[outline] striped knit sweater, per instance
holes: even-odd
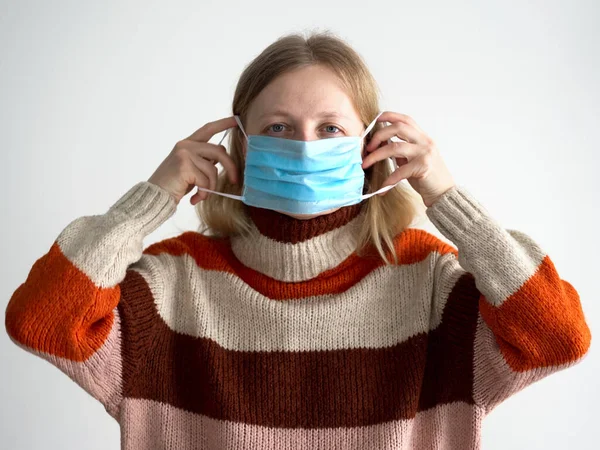
[[[269,211],[251,208],[252,234],[219,240],[190,231],[143,248],[143,238],[171,216],[178,206],[163,188],[142,181],[131,188],[104,214],[77,218],[62,231],[47,253],[35,262],[26,280],[15,290],[6,309],[5,326],[13,342],[59,368],[97,400],[120,425],[122,449],[480,449],[482,419],[500,402],[533,382],[583,360],[592,339],[575,288],[559,276],[551,260],[537,244],[523,232],[502,229],[464,187],[454,187],[427,209],[428,218],[457,248],[421,229],[408,228],[395,238],[399,264],[385,265],[375,254],[356,255],[356,232],[364,216],[359,207],[345,207],[330,215],[303,222]]]

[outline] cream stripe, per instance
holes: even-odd
[[[190,255],[176,256],[166,254],[145,257],[136,266],[142,275],[160,271],[167,283],[157,285],[148,279],[161,319],[175,332],[211,339],[224,348],[239,351],[311,351],[356,348],[379,348],[392,346],[420,333],[425,333],[439,325],[447,296],[433,296],[433,277],[426,272],[434,265],[429,261],[438,255],[433,253],[423,261],[414,264],[379,268],[342,294],[318,296],[292,300],[272,300],[252,289],[234,274],[200,269]]]
[[[499,306],[522,286],[537,270],[546,254],[543,250],[528,234],[515,230],[505,230],[473,196],[462,185],[448,191],[426,210],[427,215],[435,226],[451,241],[459,248],[458,260],[463,269],[474,275],[478,289],[485,294],[488,301],[495,306]]]
[[[359,223],[363,220],[365,214],[361,214],[345,225],[297,244],[278,242],[261,234],[252,223],[252,233],[248,236],[236,236],[231,239],[232,250],[238,259],[245,265],[278,280],[290,282],[306,280],[316,277],[321,273],[338,265],[348,257],[356,248]]]
[[[483,248],[473,251],[467,263],[464,253],[459,252],[458,260],[452,252],[442,255],[437,263],[438,269],[435,277],[440,289],[444,291],[444,297],[452,289],[458,277],[466,272],[465,266],[469,267],[476,280],[476,287],[481,292],[485,292],[486,298],[492,305],[498,307],[508,298],[519,290],[525,282],[533,276],[544,259],[545,255],[535,243],[525,234],[512,230],[508,230],[508,234],[515,237],[517,244],[501,245],[497,242],[493,245],[497,249]],[[485,260],[474,252],[489,253]],[[474,258],[477,262],[473,263]]]
[[[481,441],[480,432],[483,413],[477,407],[463,403],[453,403],[439,406],[418,414],[412,419],[394,421],[370,426],[314,429],[292,428],[274,428],[215,419],[202,415],[189,412],[151,400],[125,398],[123,406],[122,440],[124,449],[139,450],[156,450],[170,448],[181,450],[245,449],[276,450],[282,449],[319,450],[342,449],[346,450],[374,448],[384,450],[479,449]]]
[[[545,255],[538,245],[527,235],[515,230],[498,230],[493,238],[482,232],[485,227],[473,227],[472,230],[474,243],[463,248],[463,254],[459,253],[459,260],[462,266],[467,270],[474,274],[478,289],[486,294],[486,299],[493,305],[498,307],[508,298],[520,289],[523,284],[535,274]]]
[[[176,210],[176,203],[165,190],[149,182],[139,182],[120,198],[105,214],[79,217],[67,225],[55,240],[65,256],[98,287],[113,287],[124,279],[128,266],[142,258],[143,246],[143,239],[171,216]]]

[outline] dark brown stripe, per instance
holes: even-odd
[[[171,331],[155,311],[151,293],[141,276],[129,270],[122,286],[122,304],[120,308],[123,319],[124,394],[128,397],[150,399],[213,418],[274,427],[346,427],[376,424],[391,420],[413,418],[417,412],[449,402],[460,401],[472,404],[473,364],[473,348],[479,297],[471,275],[467,274],[459,280],[446,305],[441,325],[427,335],[421,333],[391,348],[304,352],[246,352],[225,350],[209,339],[192,337]]]
[[[274,240],[281,242],[294,244],[305,241],[338,228],[348,223],[359,214],[364,203],[343,207],[338,210],[328,214],[305,220],[297,219],[275,211],[251,206],[246,206],[247,213],[258,229],[260,233]]]

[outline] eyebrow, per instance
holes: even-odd
[[[348,117],[335,111],[322,111],[315,116],[318,118],[340,118],[349,119]],[[280,109],[272,111],[260,115],[258,119],[262,119],[269,116],[284,116],[288,117],[291,115],[287,111]]]

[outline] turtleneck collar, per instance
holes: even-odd
[[[232,250],[236,256],[244,265],[280,281],[296,282],[311,279],[326,271],[335,267],[347,258],[356,249],[358,233],[363,217],[363,203],[343,207],[329,214],[305,220],[297,219],[275,211],[250,206],[246,206],[246,211],[250,219],[251,231],[248,235],[236,236],[231,238]]]

